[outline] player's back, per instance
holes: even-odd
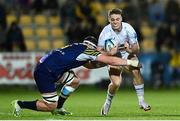
[[[86,45],[79,43],[74,43],[76,44],[69,45],[63,48],[53,50],[44,56],[40,59],[40,63],[48,68],[56,77],[73,68],[78,67],[86,63],[87,61],[88,60],[82,61],[77,60],[77,57],[85,51],[87,47]]]

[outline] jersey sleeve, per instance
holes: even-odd
[[[97,57],[101,54],[100,52],[94,49],[88,48],[86,48],[86,50],[78,56],[76,60],[81,61],[85,61],[90,60],[91,61],[95,61]]]
[[[104,29],[103,29],[99,36],[98,43],[99,48],[100,47],[104,47],[106,38]]]
[[[127,26],[127,31],[126,29],[128,38],[129,41],[129,45],[130,43],[131,45],[135,43],[138,43],[137,36],[137,35],[133,27],[129,24]]]

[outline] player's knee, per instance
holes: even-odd
[[[63,84],[70,85],[78,85],[80,81],[80,79],[78,79],[78,78],[72,70],[69,71],[65,73],[63,78],[64,78],[62,82]]]
[[[116,82],[112,83],[115,88],[119,88],[120,84],[119,82]]]
[[[134,76],[139,76],[140,74],[140,70],[138,69],[134,70],[132,72]]]
[[[111,84],[112,82],[113,87],[118,88],[120,86],[121,82],[121,78],[118,76],[110,76]]]
[[[119,88],[120,84],[120,81],[111,81],[111,85],[115,88]],[[119,79],[118,78],[118,80],[119,80]]]
[[[78,78],[74,78],[74,79],[71,84],[75,86],[78,86],[80,82],[80,79]]]
[[[76,77],[77,78],[74,78],[72,82],[68,84],[65,85],[70,86],[75,89],[79,86],[80,82],[80,79]]]

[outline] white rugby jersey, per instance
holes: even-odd
[[[102,32],[100,34],[98,41],[98,46],[105,48],[104,47],[105,41],[109,39],[111,39],[112,42],[116,45],[124,44],[126,41],[131,45],[135,43],[138,43],[137,36],[136,32],[135,31],[131,25],[125,22],[122,22],[122,28],[120,32],[115,32],[112,28],[110,24],[109,24],[103,28]],[[127,58],[123,56],[126,56],[124,55],[128,56],[128,53],[125,51],[120,51],[121,56],[124,58]]]

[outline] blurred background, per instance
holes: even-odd
[[[142,72],[145,81],[145,85],[158,90],[160,87],[171,88],[176,88],[180,87],[180,0],[0,0],[0,85],[34,85],[34,82],[32,74],[33,69],[38,59],[46,52],[52,49],[61,47],[76,42],[82,42],[83,38],[88,35],[92,35],[98,38],[99,35],[103,27],[108,24],[107,15],[108,10],[117,7],[123,9],[123,21],[130,23],[137,32],[139,43],[141,47],[141,53],[138,55],[143,65]],[[106,67],[94,70],[88,70],[82,67],[74,70],[82,79],[82,84],[94,84],[101,88],[107,87],[109,81]],[[128,73],[123,73],[123,86],[132,85],[132,79]]]

